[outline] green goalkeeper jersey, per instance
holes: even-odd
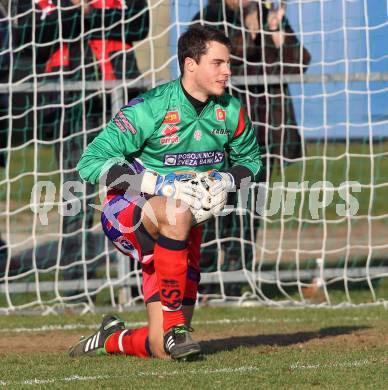
[[[208,102],[199,115],[185,95],[179,79],[153,89],[132,100],[118,112],[101,133],[89,144],[77,166],[78,171],[83,179],[92,183],[97,183],[102,175],[114,165],[135,159],[145,167],[162,175],[174,172],[186,170],[201,172],[212,169],[225,170],[226,159],[233,166],[239,165],[247,168],[256,176],[262,165],[259,150],[250,120],[237,99],[226,93],[219,97],[210,97]]]

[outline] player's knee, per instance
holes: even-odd
[[[174,217],[175,218],[177,227],[181,227],[187,230],[191,229],[192,218],[192,214],[189,208],[177,208]]]
[[[169,237],[180,240],[186,239],[191,229],[192,221],[192,214],[188,206],[183,202],[159,196],[155,196],[148,201],[143,207],[142,219],[143,223],[147,230],[153,237],[160,233]]]
[[[166,218],[162,222],[160,226],[160,232],[164,235],[179,240],[185,240],[190,232],[192,221],[192,215],[190,210],[186,208],[179,207],[175,208],[166,208]]]

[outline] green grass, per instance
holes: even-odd
[[[194,321],[197,340],[206,339],[202,344],[204,353],[201,360],[182,363],[121,356],[104,356],[96,358],[69,359],[64,349],[43,353],[39,345],[34,344],[34,337],[47,337],[46,349],[52,339],[63,337],[74,341],[81,334],[81,330],[30,332],[31,351],[17,352],[10,347],[1,350],[0,379],[7,388],[24,388],[27,381],[39,380],[42,387],[53,388],[76,388],[95,389],[110,388],[159,389],[163,388],[186,389],[225,389],[290,388],[307,389],[316,388],[357,389],[361,388],[384,389],[388,380],[387,357],[386,349],[388,341],[388,310],[373,307],[366,309],[291,309],[269,308],[208,308],[196,310]],[[0,317],[0,328],[4,330],[16,327],[38,328],[44,325],[82,325],[97,324],[100,317],[95,315],[82,316],[70,315],[39,317],[41,316],[12,316]],[[127,322],[146,321],[145,312],[131,312],[123,315]],[[2,337],[8,337],[11,345],[17,344],[17,338],[24,333],[12,333],[2,332]],[[28,349],[28,345],[23,345],[24,349]]]

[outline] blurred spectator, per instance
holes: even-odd
[[[232,42],[232,76],[299,74],[305,71],[310,60],[310,53],[302,47],[284,15],[285,9],[284,2],[276,9],[274,2],[237,0],[210,0],[208,5],[194,17],[192,21],[218,23],[219,28],[225,29]],[[232,91],[242,102],[246,102],[246,107],[254,124],[255,132],[262,151],[265,169],[257,180],[268,180],[276,161],[289,162],[281,159],[295,159],[302,156],[302,148],[291,97],[287,84],[280,84],[237,86],[240,90],[244,88],[243,92]],[[230,241],[222,247],[225,252],[223,269],[237,269],[242,268],[240,236],[242,229],[244,239],[255,242],[259,219],[255,218],[251,226],[249,213],[243,217],[233,214],[220,218],[220,237],[236,237],[236,241]],[[204,248],[202,259],[204,269],[214,267],[217,254],[216,246]],[[204,242],[215,239],[215,222],[211,221],[206,225]],[[246,267],[251,266],[253,251],[250,245],[245,245]]]
[[[140,75],[133,48],[133,42],[147,37],[149,26],[149,17],[146,0],[39,0],[19,1],[17,6],[19,46],[24,44],[31,51],[32,65],[31,74],[37,75],[39,81],[61,83],[57,91],[38,94],[38,139],[54,140],[56,160],[64,181],[81,181],[75,168],[85,146],[93,139],[103,125],[104,113],[109,120],[109,96],[103,96],[92,90],[65,92],[62,96],[62,81],[82,80],[86,81],[134,79]],[[62,217],[62,230],[61,265],[67,265],[83,259],[83,254],[88,261],[95,255],[93,240],[89,239],[93,222],[93,209],[86,204],[93,203],[95,188],[89,184],[85,184],[82,211],[75,216]],[[65,279],[83,277],[83,265],[70,267],[65,273]],[[81,199],[81,194],[74,191],[73,195]],[[139,91],[131,91],[135,95]],[[94,272],[89,270],[89,276]]]

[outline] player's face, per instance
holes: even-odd
[[[206,96],[219,96],[223,94],[228,80],[231,74],[230,67],[230,53],[228,48],[224,45],[215,41],[210,41],[208,44],[208,49],[207,53],[201,56],[199,63],[194,65],[193,74],[196,86],[201,93]]]

